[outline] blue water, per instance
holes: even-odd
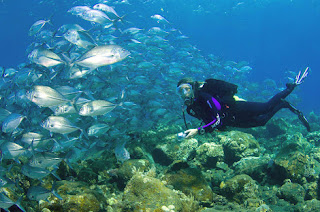
[[[243,60],[248,61],[253,68],[250,80],[260,82],[267,78],[273,79],[277,82],[286,83],[286,71],[292,71],[296,72],[308,66],[312,69],[306,81],[297,92],[303,101],[300,106],[305,111],[319,111],[320,105],[319,95],[320,85],[318,81],[320,77],[319,69],[320,41],[320,30],[319,26],[320,14],[320,1],[310,0],[257,1],[214,1],[172,1],[168,0],[158,1],[132,1],[136,4],[128,6],[133,10],[148,16],[155,14],[160,14],[167,18],[174,27],[190,38],[190,42],[195,45],[205,54],[214,54],[228,60],[239,61]],[[40,19],[45,19],[54,14],[52,22],[56,27],[66,23],[73,23],[75,18],[65,12],[73,6],[82,5],[83,0],[73,4],[66,0],[47,1],[41,4],[37,1],[31,0],[0,0],[0,24],[1,28],[0,39],[1,48],[0,57],[0,66],[7,67],[14,67],[23,62],[27,62],[26,48],[33,40],[28,34],[29,27],[36,21]],[[99,1],[85,1],[93,5]],[[117,11],[125,6],[119,5]],[[138,27],[143,28],[143,23]],[[83,22],[82,25],[89,24]]]

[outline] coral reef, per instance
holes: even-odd
[[[200,170],[193,168],[189,168],[187,169],[182,169],[174,173],[168,173],[164,176],[164,180],[167,181],[167,185],[172,185],[174,189],[179,190],[186,194],[187,195],[191,195],[197,200],[203,202],[211,202],[213,198],[213,193],[209,185],[209,184],[205,178],[202,174]]]
[[[238,131],[230,131],[218,136],[221,140],[220,141],[222,144],[224,151],[225,158],[225,162],[229,165],[231,165],[235,162],[239,161],[242,158],[252,156],[259,156],[260,152],[260,148],[259,144],[253,136],[249,134]]]

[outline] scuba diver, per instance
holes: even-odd
[[[185,130],[183,135],[187,138],[192,137],[198,134],[203,134],[206,132],[211,132],[215,129],[223,130],[228,126],[233,127],[246,128],[264,126],[281,108],[287,108],[299,117],[299,119],[306,128],[309,133],[310,131],[310,126],[307,120],[302,113],[287,101],[285,99],[294,89],[294,88],[302,83],[308,74],[308,66],[303,73],[299,72],[293,83],[287,83],[285,89],[274,96],[267,102],[248,102],[242,99],[238,99],[234,96],[237,92],[237,85],[220,80],[212,79],[208,79],[204,82],[195,81],[191,78],[184,78],[179,81],[177,85],[177,91],[184,101],[184,103],[187,107],[187,113],[192,116],[204,121],[204,125],[198,128]]]

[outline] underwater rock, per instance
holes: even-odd
[[[319,198],[318,197],[318,182],[312,182],[312,183],[304,185],[304,187],[306,190],[305,200],[310,200]]]
[[[250,176],[243,174],[242,175],[238,175],[230,179],[225,182],[221,182],[220,186],[221,194],[231,200],[235,201],[240,204],[244,203],[247,199],[251,198],[252,199],[257,199],[258,195],[258,186],[255,182]]]
[[[320,147],[320,131],[317,131],[313,132],[308,133],[307,137],[306,135],[306,139],[308,140],[308,142],[318,147],[319,145]]]
[[[234,173],[238,175],[240,174],[244,174],[248,175],[258,182],[260,182],[266,177],[267,173],[268,166],[270,159],[266,157],[245,157],[247,158],[243,158],[239,161],[234,163],[232,167],[231,168],[236,172]]]
[[[120,167],[117,172],[118,177],[126,181],[130,179],[137,171],[142,172],[147,171],[150,167],[150,163],[148,160],[142,159],[132,159],[125,161]]]
[[[293,204],[296,204],[303,201],[305,196],[305,189],[300,185],[296,183],[286,182],[284,185],[283,184],[277,193],[277,195],[278,197],[287,201]]]
[[[189,164],[185,161],[181,160],[176,160],[178,161],[175,161],[171,164],[170,165],[167,170],[167,172],[173,171],[177,171],[181,169],[184,169],[189,168]]]
[[[297,150],[305,152],[311,151],[314,146],[310,144],[306,138],[299,132],[295,132],[293,133],[289,133],[284,135],[279,138],[283,141],[282,143],[282,147],[280,150],[280,151],[289,152],[293,152]]]
[[[276,137],[280,135],[285,134],[288,130],[288,126],[287,122],[283,119],[281,118],[277,118],[279,119],[272,119],[267,123],[266,128],[267,132],[267,137],[271,138]]]
[[[230,212],[234,211],[239,212],[255,212],[247,209],[238,204],[229,202],[230,203],[228,203],[224,205],[214,205],[213,208],[205,208],[200,212]]]
[[[132,211],[136,212],[143,211],[162,211],[161,207],[165,206],[167,207],[171,205],[174,206],[174,211],[196,211],[193,205],[197,205],[194,201],[190,200],[184,195],[176,191],[170,189],[166,187],[164,183],[158,179],[144,175],[140,173],[136,173],[130,180],[125,188],[123,196],[123,200],[124,206],[123,211]],[[186,208],[189,203],[189,209],[184,209]]]
[[[320,201],[316,199],[312,199],[312,200],[305,201],[297,204],[297,206],[300,206],[294,211],[303,212],[311,212],[320,211]]]
[[[269,209],[270,211],[270,208],[266,205],[263,203],[265,202],[259,199],[253,198],[247,198],[249,199],[245,200],[244,205],[248,210],[251,209],[257,211],[263,211],[263,212],[268,210]],[[264,204],[264,208],[263,206]]]
[[[197,148],[196,153],[196,159],[200,162],[202,166],[210,169],[216,167],[217,162],[222,162],[224,158],[224,154],[222,145],[217,144],[213,143],[204,143]]]
[[[97,182],[98,178],[98,174],[94,172],[91,168],[83,167],[79,170],[79,172],[77,176],[78,180],[81,181],[89,183],[93,183]]]
[[[315,174],[313,165],[310,160],[309,156],[302,153],[298,151],[292,152],[286,152],[284,148],[284,150],[280,152],[279,153],[274,160],[274,164],[270,174],[272,178],[280,182],[284,182],[282,180],[289,179],[293,182],[295,182],[303,184],[307,183],[307,179],[311,179],[312,181],[315,177]]]
[[[238,161],[242,158],[253,156],[258,157],[260,153],[260,148],[259,144],[254,137],[250,134],[245,133],[238,131],[231,131],[224,134],[225,135],[221,135],[217,136],[221,139],[221,141],[224,151],[225,159],[225,163],[229,164],[227,165],[231,165],[235,162]]]
[[[166,180],[168,184],[173,186],[175,188],[174,189],[182,191],[183,193],[187,195],[191,195],[197,200],[203,202],[211,202],[213,198],[213,193],[208,183],[205,178],[202,174],[200,170],[193,168],[188,168],[186,169],[182,169],[174,173],[167,173],[164,178],[164,180]]]
[[[173,161],[178,160],[188,160],[189,156],[191,156],[198,146],[198,142],[196,139],[190,138],[192,139],[185,139],[180,142],[182,143],[176,142],[169,142],[161,144],[158,144],[154,150],[152,151],[152,155],[155,162],[166,166],[170,165]]]
[[[102,198],[98,197],[102,194],[100,194],[94,190],[89,189],[88,183],[81,182],[59,181],[57,184],[57,193],[61,196],[63,200],[59,200],[56,198],[49,198],[49,202],[44,201],[40,201],[39,204],[40,210],[48,209],[51,211],[62,211],[71,212],[75,211],[80,212],[87,212],[89,211],[96,212],[100,211],[100,207]]]

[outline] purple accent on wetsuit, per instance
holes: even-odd
[[[212,110],[212,106],[210,102],[209,101],[208,99],[207,102],[207,103]]]
[[[218,110],[221,110],[221,106],[219,102],[213,97],[212,96],[212,100]]]
[[[217,119],[214,119],[213,121],[203,126],[198,128],[199,131],[202,127],[203,129],[215,123]]]

